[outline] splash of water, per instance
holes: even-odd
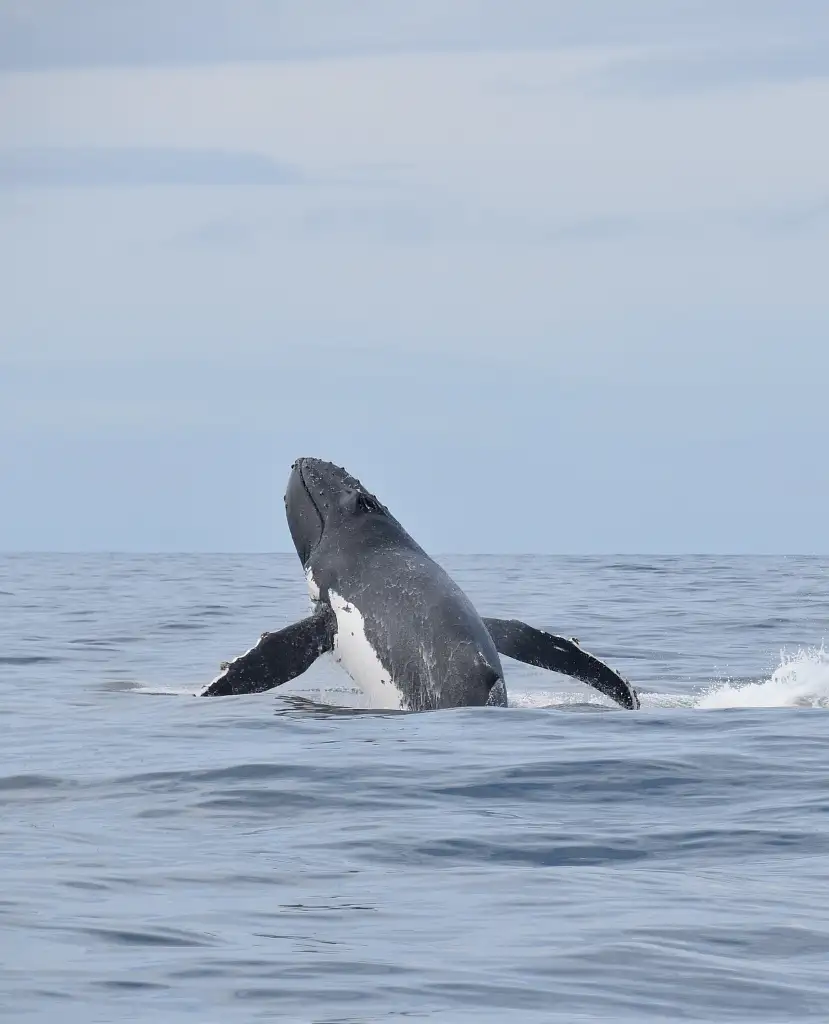
[[[754,682],[737,683],[726,681],[711,687],[698,699],[695,706],[702,709],[782,707],[829,707],[829,653],[822,644],[820,648],[801,649],[791,655],[781,651],[781,663],[768,679]]]
[[[682,708],[712,710],[735,708],[810,707],[829,707],[829,653],[823,645],[818,648],[801,649],[793,653],[781,652],[781,663],[768,679],[738,681],[721,679],[700,691],[684,694],[638,690],[643,710],[662,708]],[[510,692],[510,706],[520,708],[549,708],[597,706],[610,708],[617,707],[602,695],[589,691],[583,690],[576,693],[547,691],[526,693]]]
[[[538,691],[530,692],[508,691],[508,707],[513,708],[536,709],[571,707],[576,709],[592,705],[598,708],[605,708],[610,709],[618,707],[615,703],[601,695],[586,688],[577,692],[553,691]]]

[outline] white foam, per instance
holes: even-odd
[[[574,692],[548,691],[535,691],[526,693],[511,691],[507,679],[508,706],[518,708],[546,708],[573,705],[594,705],[604,707],[616,707],[615,702],[605,698],[599,693],[585,690]]]
[[[829,708],[829,652],[823,647],[802,649],[792,653],[781,652],[781,663],[769,678],[750,681],[720,680],[699,691],[682,694],[656,691],[644,692],[637,688],[643,710],[662,708],[682,708],[708,710],[735,708],[793,708],[800,707]],[[519,708],[549,708],[579,705],[593,705],[605,707],[619,707],[597,692],[585,689],[577,692],[539,691],[525,693],[509,691],[509,706]]]
[[[136,693],[149,695],[190,696],[199,695],[206,688],[202,683],[197,687],[184,685],[176,687],[152,684],[142,684],[136,683],[131,689]]]
[[[564,707],[592,706],[618,710],[626,710],[610,698],[587,686],[577,691],[562,691],[552,690],[525,692],[510,689],[507,681],[509,707],[537,709]],[[654,707],[694,707],[699,699],[699,694],[683,694],[659,692],[643,692],[638,686],[636,689],[643,709]]]
[[[734,684],[727,680],[710,688],[697,700],[696,707],[704,709],[790,707],[829,707],[829,653],[822,644],[820,648],[801,649],[792,655],[781,651],[781,664],[767,680]]]

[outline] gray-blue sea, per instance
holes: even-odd
[[[821,647],[829,621],[829,559],[805,557],[442,557],[482,613],[516,617],[573,636],[632,680],[643,695],[641,712],[622,711],[572,680],[505,661],[511,706],[396,715],[365,709],[347,676],[331,662],[321,662],[288,688],[254,696],[197,698],[192,694],[261,634],[308,612],[300,564],[294,555],[6,555],[0,558],[0,1020],[43,1022],[373,1022],[406,1018],[441,1021],[788,1022],[829,1020],[829,657]]]

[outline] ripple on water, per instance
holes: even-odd
[[[38,654],[36,655],[0,655],[0,665],[17,666],[26,666],[42,664],[58,664],[63,660],[61,657],[53,655]]]

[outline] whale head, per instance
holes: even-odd
[[[378,513],[388,517],[388,510],[353,476],[343,468],[316,458],[300,458],[294,462],[285,495],[286,516],[293,541],[302,563],[306,566],[330,523],[341,523],[343,518],[364,513]]]

